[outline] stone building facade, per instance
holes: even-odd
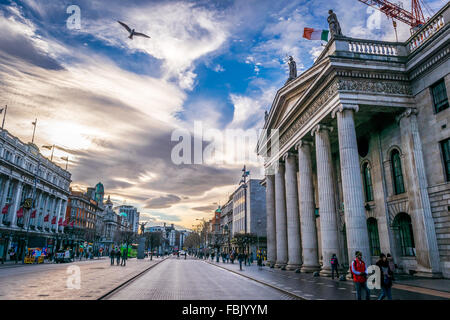
[[[300,268],[305,272],[320,270],[322,275],[330,275],[330,258],[334,252],[342,262],[349,264],[357,250],[363,252],[363,260],[375,262],[379,253],[391,253],[401,272],[433,277],[450,277],[450,111],[448,97],[450,90],[450,4],[447,4],[404,43],[395,43],[356,39],[340,36],[331,39],[313,66],[278,90],[264,128],[276,131],[279,136],[279,150],[271,150],[273,133],[261,136],[258,145],[258,154],[268,154],[265,164],[266,178],[268,262],[276,267]]]
[[[5,130],[0,130],[0,206],[1,210],[0,225],[0,257],[3,261],[9,258],[7,252],[12,248],[16,252],[16,256],[19,260],[23,258],[27,245],[31,247],[47,248],[47,253],[51,254],[62,246],[64,228],[63,220],[68,200],[71,174],[43,156],[36,145],[32,143],[25,143]]]

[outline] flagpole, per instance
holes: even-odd
[[[54,144],[52,147],[51,161],[53,161],[53,157],[55,146]]]
[[[32,123],[34,126],[32,139],[32,143],[34,143],[35,131],[37,123],[37,119],[36,117],[35,122]]]
[[[3,117],[2,126],[2,130],[3,132],[5,121],[7,109],[7,105],[5,105],[5,112]]]

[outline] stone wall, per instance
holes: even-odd
[[[424,86],[423,90],[417,93],[415,97],[416,101],[416,105],[419,111],[418,120],[425,158],[425,167],[429,188],[428,188],[432,213],[434,219],[437,239],[442,271],[445,277],[450,277],[450,182],[446,181],[445,171],[440,144],[440,141],[444,140],[450,137],[450,107],[438,113],[435,113],[430,86],[440,79],[442,70],[429,73],[424,79],[419,80]],[[450,75],[446,74],[445,80],[448,97],[450,93]]]

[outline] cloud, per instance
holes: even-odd
[[[9,55],[39,67],[51,70],[59,70],[63,68],[56,60],[43,50],[44,42],[34,35],[35,29],[31,23],[20,15],[11,15],[7,18],[4,13],[0,11],[0,28],[2,31],[0,34],[0,50]],[[10,12],[18,14],[17,8],[11,7]]]
[[[123,2],[113,1],[103,8],[105,18],[85,19],[80,32],[89,34],[113,46],[119,46],[133,52],[144,52],[163,61],[163,70],[167,80],[176,79],[182,89],[192,90],[195,84],[196,74],[194,70],[194,63],[199,59],[219,49],[224,43],[228,36],[228,22],[215,11],[190,3],[178,1],[174,2],[151,3],[144,5],[131,3],[127,4],[127,9],[123,10]],[[117,19],[125,22],[132,28],[151,36],[152,39],[136,38],[131,41],[127,37],[126,32],[116,23]],[[91,4],[85,3],[90,8]],[[119,11],[121,16],[116,16]],[[113,15],[116,19],[111,19]]]
[[[145,202],[144,208],[153,209],[157,209],[168,208],[177,203],[181,201],[181,198],[175,195],[171,194],[169,194],[170,195],[156,197],[149,199]]]
[[[216,209],[217,209],[217,205],[207,205],[205,206],[195,207],[191,209],[194,210],[202,212],[210,213]]]

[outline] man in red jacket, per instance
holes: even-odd
[[[355,285],[356,295],[356,300],[361,300],[361,295],[363,289],[365,292],[366,300],[370,300],[370,291],[367,286],[367,267],[362,258],[362,253],[358,251],[355,252],[356,259],[352,261],[351,266],[351,271]]]

